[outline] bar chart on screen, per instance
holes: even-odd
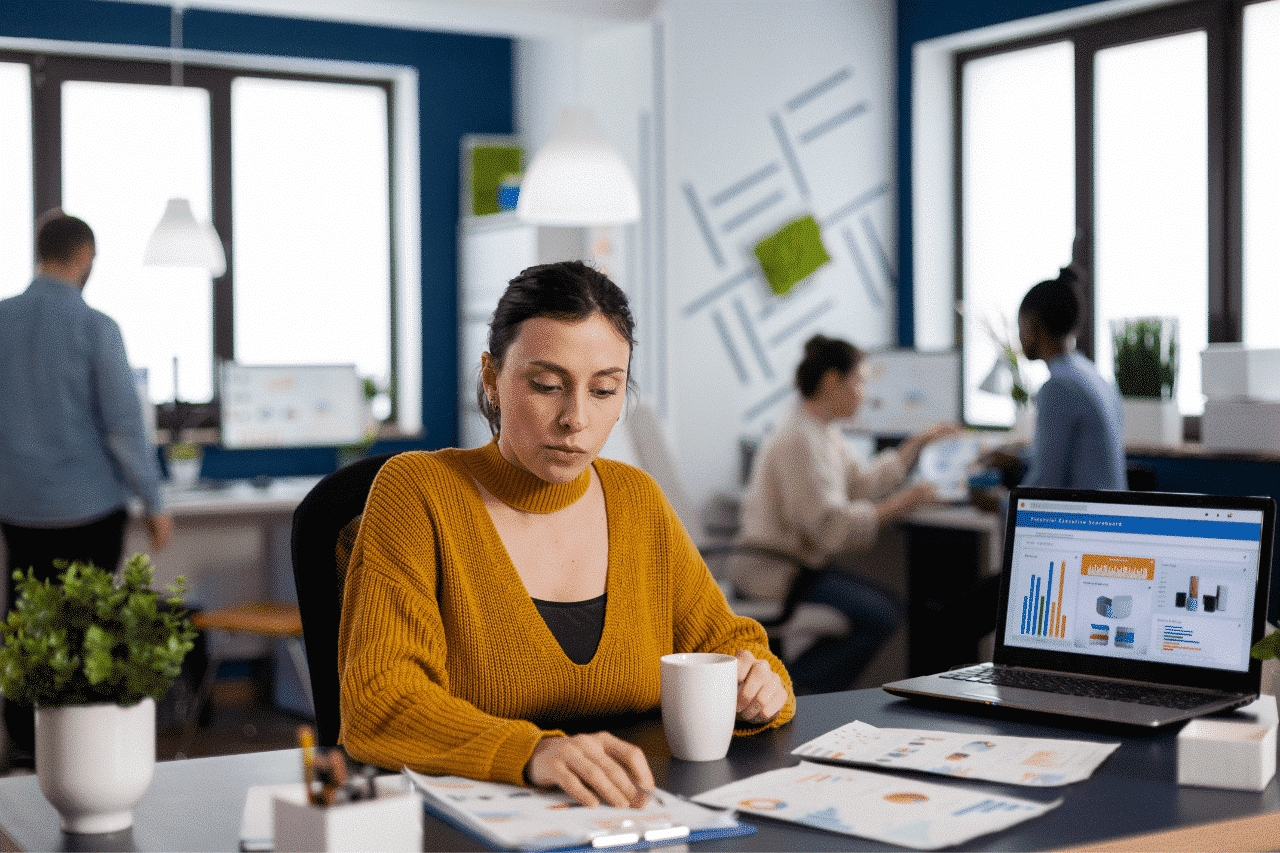
[[[1022,600],[1020,634],[1055,639],[1066,639],[1068,623],[1068,608],[1065,597],[1068,561],[1060,557],[1056,559],[1039,557],[1038,565],[1025,560],[1023,576],[1024,593]]]

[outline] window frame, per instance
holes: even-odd
[[[963,97],[965,64],[973,59],[1061,41],[1072,42],[1075,54],[1075,95],[1076,227],[1087,239],[1080,241],[1079,259],[1086,272],[1082,288],[1085,304],[1077,346],[1086,357],[1094,358],[1095,295],[1093,290],[1094,180],[1094,58],[1101,49],[1193,31],[1205,31],[1207,39],[1207,162],[1208,342],[1240,342],[1243,328],[1242,281],[1243,268],[1242,57],[1243,9],[1258,0],[1193,0],[991,43],[955,51],[952,55],[952,255],[955,304],[964,305],[964,248]],[[963,348],[963,320],[958,314],[953,320],[953,340]],[[960,374],[962,389],[967,378]]]
[[[382,89],[386,101],[388,177],[386,204],[390,226],[388,238],[389,382],[390,413],[387,420],[393,424],[402,420],[400,294],[397,265],[400,239],[397,212],[397,170],[396,83],[394,79],[216,63],[184,51],[182,55],[182,85],[187,88],[203,88],[209,93],[211,162],[211,219],[227,250],[227,272],[212,280],[213,404],[219,400],[219,363],[235,360],[234,291],[235,272],[232,183],[231,82],[240,77],[372,86]],[[0,61],[29,64],[31,71],[33,194],[36,214],[62,205],[62,141],[61,110],[62,83],[70,81],[102,82],[173,86],[173,61],[0,48]]]

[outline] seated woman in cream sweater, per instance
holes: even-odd
[[[694,545],[652,478],[634,467],[596,457],[624,408],[634,325],[625,295],[605,275],[577,261],[532,267],[513,279],[495,310],[481,372],[480,402],[496,438],[482,449],[403,453],[385,464],[371,491],[346,576],[338,659],[341,687],[341,742],[353,757],[382,766],[560,788],[584,804],[641,804],[654,782],[643,751],[607,732],[567,735],[573,721],[655,709],[660,703],[659,657],[672,652],[721,652],[739,659],[738,734],[747,734],[787,722],[795,712],[790,682],[759,624],[733,614]]]
[[[772,433],[756,458],[742,503],[740,542],[786,553],[816,571],[798,578],[798,569],[790,562],[739,555],[729,566],[729,578],[743,595],[758,599],[781,600],[790,595],[840,609],[851,625],[843,636],[824,637],[789,663],[799,692],[829,692],[848,689],[901,622],[901,607],[894,596],[860,575],[863,556],[886,526],[936,499],[934,487],[926,484],[906,485],[908,474],[926,443],[955,434],[955,424],[939,424],[866,461],[857,458],[849,450],[840,426],[855,415],[863,399],[862,352],[848,341],[816,335],[807,342],[794,379],[800,397],[790,417]]]

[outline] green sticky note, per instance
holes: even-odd
[[[499,203],[499,187],[503,177],[521,171],[521,149],[516,147],[481,146],[471,150],[471,167],[472,211],[473,215],[480,216],[500,212],[502,208]]]
[[[754,250],[772,290],[779,295],[786,295],[793,286],[807,277],[829,261],[830,257],[821,239],[820,228],[816,220],[811,215],[794,220],[772,235],[759,242]]]

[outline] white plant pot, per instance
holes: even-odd
[[[1122,401],[1125,418],[1124,439],[1125,446],[1170,447],[1181,445],[1183,432],[1182,421],[1176,398],[1139,398],[1123,397]]]
[[[154,773],[156,748],[155,701],[149,697],[128,708],[109,703],[35,709],[36,774],[43,795],[61,815],[63,829],[69,833],[104,833],[122,830],[133,825],[133,807],[146,791]]]

